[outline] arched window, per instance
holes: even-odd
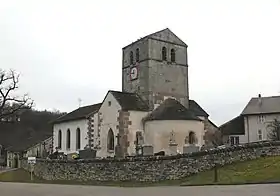
[[[112,130],[113,129],[109,129],[107,139],[107,149],[111,151],[112,150],[114,150],[114,134]]]
[[[136,62],[139,62],[139,48],[137,48],[136,51]]]
[[[70,129],[67,129],[66,142],[66,149],[70,149],[71,145],[71,140]]]
[[[191,144],[195,144],[196,140],[196,137],[194,132],[192,131],[190,132],[189,133],[188,141],[189,139],[188,143]]]
[[[166,47],[162,47],[162,60],[165,61],[167,60],[167,52]]]
[[[176,58],[175,50],[173,49],[171,49],[171,62],[175,62]]]
[[[58,135],[58,148],[61,149],[62,147],[62,134],[61,130],[59,130]]]
[[[81,148],[81,133],[80,128],[77,128],[76,133],[76,148],[77,150]]]
[[[132,65],[134,60],[133,59],[133,52],[131,50],[130,55],[130,64]]]

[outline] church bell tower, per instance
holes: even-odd
[[[152,111],[157,104],[161,103],[167,98],[172,97],[178,100],[187,108],[189,108],[188,68],[187,45],[171,31],[167,28],[142,38],[123,48],[122,75],[122,91],[127,92],[134,92],[139,94],[147,103]]]

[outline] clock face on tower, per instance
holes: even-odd
[[[131,67],[130,70],[130,79],[132,80],[136,80],[138,77],[138,68],[136,67]]]

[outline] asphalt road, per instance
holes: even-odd
[[[81,186],[59,185],[37,184],[11,183],[4,183],[0,182],[0,195],[3,196],[82,196],[123,196],[143,196],[147,195],[156,196],[185,196],[189,195],[202,196],[245,196],[280,196],[280,185],[276,184],[264,185],[253,185],[231,186],[214,186],[192,187],[157,187],[135,188],[122,188],[112,187],[90,186]]]

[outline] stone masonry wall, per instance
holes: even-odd
[[[93,182],[100,181],[144,181],[153,182],[165,180],[172,180],[179,179],[213,168],[217,164],[221,166],[236,162],[254,159],[264,156],[276,156],[280,155],[280,142],[265,142],[261,143],[257,143],[231,147],[223,149],[218,149],[210,151],[203,151],[195,153],[172,156],[158,157],[138,157],[122,159],[81,160],[37,160],[34,170],[35,175],[46,180],[64,180]],[[24,161],[23,168],[28,170],[29,168],[26,161]]]

